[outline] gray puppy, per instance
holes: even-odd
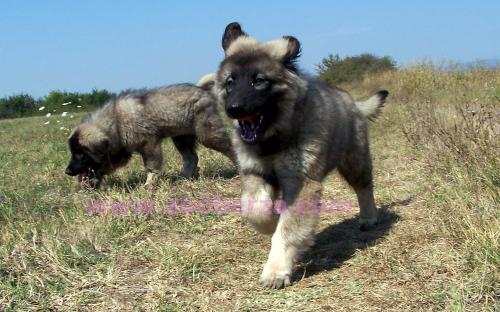
[[[197,141],[207,147],[223,153],[235,163],[235,158],[230,139],[224,127],[216,105],[216,100],[212,93],[194,85],[182,84],[145,91],[135,92],[118,97],[91,114],[73,131],[69,139],[71,159],[65,173],[71,176],[78,176],[80,184],[98,187],[104,175],[110,174],[118,168],[127,164],[132,154],[136,152],[141,154],[147,173],[146,185],[150,185],[155,175],[161,172],[163,161],[161,142],[165,137],[172,137],[175,146],[182,156],[183,162],[182,176],[190,178],[198,176],[197,168],[198,158],[195,148]]]
[[[272,246],[261,276],[261,282],[265,287],[280,288],[289,285],[293,267],[297,257],[311,245],[321,206],[322,180],[336,168],[356,192],[360,208],[360,224],[362,231],[372,227],[377,222],[377,210],[374,202],[371,161],[368,140],[367,118],[375,117],[389,93],[382,90],[365,102],[355,102],[347,91],[331,87],[302,75],[297,68],[296,61],[300,53],[300,43],[296,38],[288,36],[269,42],[260,42],[244,33],[238,23],[231,23],[226,28],[222,41],[225,57],[217,73],[214,91],[224,105],[227,116],[232,119],[236,133],[233,138],[233,143],[240,168],[242,211],[256,229],[264,234],[272,234]],[[278,202],[287,206],[275,207]]]

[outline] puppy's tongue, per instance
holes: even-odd
[[[247,128],[244,130],[251,130],[253,131],[257,127],[259,119],[259,115],[258,114],[254,114],[254,115],[247,116],[239,118],[238,117],[238,122],[242,128]]]
[[[251,144],[256,144],[261,134],[261,130],[264,116],[259,114],[255,114],[247,116],[239,118],[238,117],[238,121],[240,129],[240,135],[244,142]]]
[[[243,117],[238,118],[239,121],[249,121],[253,123],[257,121],[258,117],[258,114],[253,114],[255,115],[251,115]]]

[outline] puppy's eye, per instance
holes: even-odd
[[[231,76],[229,76],[226,80],[225,82],[226,92],[229,93],[232,91],[232,86],[234,83],[234,78]]]
[[[233,84],[234,82],[234,78],[231,76],[229,76],[226,80],[226,86],[229,86]]]
[[[266,80],[263,78],[257,78],[254,80],[254,84],[260,84],[265,82]]]
[[[269,85],[270,81],[264,77],[258,74],[252,82],[252,85],[255,89],[260,90],[266,89]]]

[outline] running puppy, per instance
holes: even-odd
[[[231,23],[226,27],[222,40],[225,57],[217,73],[214,91],[224,106],[227,116],[232,119],[236,134],[233,139],[233,144],[238,161],[241,178],[241,189],[242,211],[252,224],[259,232],[272,235],[272,246],[260,279],[264,287],[279,288],[289,285],[293,267],[298,256],[312,244],[315,227],[318,221],[318,202],[321,198],[323,179],[336,168],[356,192],[360,207],[360,228],[365,231],[377,223],[377,210],[374,202],[371,161],[368,142],[367,118],[376,117],[389,92],[381,91],[366,101],[356,103],[346,91],[322,83],[301,75],[296,65],[300,52],[300,42],[289,35],[270,42],[260,42],[244,33],[238,23]],[[287,208],[278,213],[272,208],[279,198],[286,203]]]
[[[182,84],[145,91],[136,92],[121,96],[107,103],[103,107],[92,113],[73,131],[69,139],[69,145],[71,152],[71,159],[66,169],[66,174],[78,177],[81,186],[98,187],[104,176],[127,164],[132,154],[136,152],[141,154],[147,173],[146,185],[151,184],[155,175],[161,172],[163,161],[161,142],[165,137],[172,137],[175,146],[182,156],[183,162],[182,177],[191,178],[198,176],[196,145],[197,140],[205,146],[220,152],[235,161],[230,139],[224,127],[216,105],[216,100],[212,93],[194,85]]]

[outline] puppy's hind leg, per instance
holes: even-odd
[[[371,160],[368,145],[365,145],[363,152],[359,152],[346,157],[346,161],[341,164],[338,168],[339,172],[350,185],[356,193],[360,209],[359,222],[360,230],[365,231],[374,227],[377,222],[377,210],[374,199],[372,169]]]
[[[183,169],[182,176],[185,178],[199,178],[198,167],[198,157],[196,151],[196,137],[193,135],[186,135],[184,136],[178,136],[172,138],[175,146],[181,155],[183,160]]]
[[[362,187],[354,187],[358,200],[360,208],[360,215],[359,222],[360,230],[363,231],[369,230],[375,226],[377,222],[377,210],[375,204],[373,190],[373,186],[371,183]]]

